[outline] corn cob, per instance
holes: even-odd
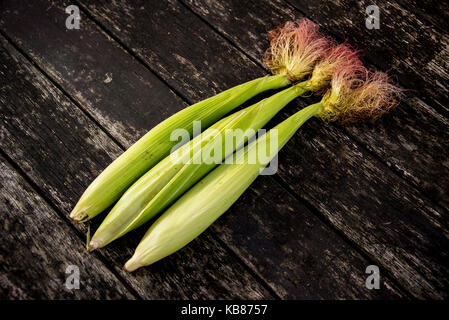
[[[222,164],[203,179],[184,195],[161,216],[157,220],[149,229],[138,246],[132,258],[126,263],[125,268],[129,271],[133,271],[142,266],[151,264],[179,250],[199,235],[233,204],[255,179],[270,160],[302,125],[307,120],[315,116],[328,120],[340,120],[344,122],[349,122],[370,119],[375,119],[396,105],[396,96],[398,89],[387,83],[385,74],[377,73],[371,76],[361,84],[358,72],[360,67],[340,69],[332,80],[332,89],[325,94],[321,102],[308,106],[284,121],[247,147],[244,154],[236,158],[233,164]],[[277,139],[278,145],[274,150],[266,148],[271,145],[271,139]],[[256,157],[261,152],[269,155],[267,160],[263,161]]]
[[[246,109],[229,116],[211,127],[202,134],[170,156],[164,159],[143,176],[127,190],[102,223],[94,235],[88,247],[90,251],[104,246],[146,222],[164,209],[208,172],[214,168],[215,164],[238,148],[259,129],[263,127],[276,113],[292,100],[308,91],[318,91],[328,86],[332,74],[337,66],[352,65],[363,66],[355,52],[345,45],[339,45],[328,50],[324,58],[316,65],[310,79],[278,93]],[[229,148],[222,142],[227,140],[225,134],[231,130],[241,132],[244,139],[238,139],[238,143]],[[195,160],[210,150],[216,150],[221,148],[220,156],[215,163],[205,163],[207,159]],[[188,163],[184,158],[189,157],[195,159]],[[191,155],[193,150],[197,150],[196,155]]]
[[[100,226],[92,238],[88,248],[90,251],[107,244],[141,225],[159,213],[194,184],[228,155],[241,146],[261,128],[281,109],[292,100],[307,91],[306,86],[307,82],[303,82],[282,91],[247,108],[233,114],[221,120],[157,164],[130,187],[116,204]],[[212,150],[215,154],[210,157]],[[226,145],[225,141],[231,141]],[[236,134],[231,136],[231,132]]]
[[[227,90],[221,93],[193,105],[179,112],[167,119],[151,130],[107,167],[90,185],[85,191],[69,216],[77,221],[85,221],[97,215],[114,203],[125,191],[130,185],[167,155],[176,142],[170,140],[171,132],[175,129],[186,129],[191,135],[193,130],[192,121],[201,121],[202,129],[206,128],[250,98],[264,91],[284,87],[295,81],[302,79],[306,74],[310,73],[315,63],[322,55],[327,45],[327,41],[318,32],[318,27],[306,19],[299,23],[288,23],[283,27],[269,34],[271,39],[270,48],[264,60],[271,62],[271,69],[274,75],[256,79]]]

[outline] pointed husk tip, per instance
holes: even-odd
[[[89,218],[87,213],[83,209],[79,209],[78,206],[75,206],[75,207],[70,214],[69,217],[73,220],[77,222],[84,222],[88,220]]]
[[[88,243],[87,250],[89,252],[91,252],[101,247],[101,243],[97,242],[99,241],[92,240]]]
[[[135,255],[126,262],[124,267],[126,271],[131,272],[132,272],[143,266],[138,260],[138,259]]]

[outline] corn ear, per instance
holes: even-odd
[[[85,191],[71,213],[70,217],[78,221],[85,221],[97,215],[110,206],[123,194],[126,189],[142,175],[167,155],[176,142],[170,140],[170,134],[175,129],[184,129],[192,134],[194,120],[201,120],[202,129],[206,128],[247,100],[261,92],[286,86],[290,83],[286,76],[277,75],[262,77],[237,86],[195,104],[175,114],[152,129],[107,167],[90,185]]]
[[[90,250],[104,246],[141,225],[162,211],[212,169],[228,155],[232,154],[236,149],[240,147],[271,119],[282,108],[295,98],[305,93],[308,86],[306,81],[282,91],[247,108],[233,114],[223,119],[167,157],[150,170],[129,188],[116,204],[95,233],[89,246]],[[212,151],[214,155],[210,157]]]
[[[237,153],[233,155],[235,159],[233,164],[224,163],[210,173],[186,193],[163,214],[157,220],[149,229],[137,247],[133,256],[125,265],[126,270],[133,271],[140,267],[149,265],[177,251],[186,245],[200,234],[208,227],[236,201],[257,177],[263,169],[305,121],[321,112],[322,104],[318,103],[307,107],[292,116],[246,147],[244,153]],[[273,149],[269,148],[272,139],[277,139],[277,147]],[[256,157],[262,152],[269,157]]]

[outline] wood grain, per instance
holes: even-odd
[[[178,111],[186,106],[185,102],[172,93],[170,89],[156,76],[147,69],[142,67],[133,57],[124,53],[118,44],[112,41],[107,48],[97,41],[98,37],[107,37],[99,32],[95,25],[83,20],[81,30],[69,30],[65,28],[66,13],[63,5],[46,1],[31,2],[27,1],[2,2],[2,14],[0,24],[18,40],[23,42],[24,47],[32,43],[35,47],[27,52],[40,65],[42,60],[63,62],[68,67],[56,69],[49,62],[44,70],[64,88],[71,87],[71,93],[85,110],[123,146],[128,147],[147,131],[148,127],[153,127],[174,112]],[[36,12],[35,31],[30,30],[28,21],[32,18],[32,11]],[[77,51],[81,43],[84,51]],[[94,91],[95,87],[102,89]]]
[[[129,48],[174,89],[188,99],[189,103],[201,100],[213,94],[221,92],[224,87],[230,87],[266,74],[261,70],[242,53],[236,51],[234,47],[225,41],[186,9],[182,4],[175,0],[162,1],[150,0],[127,1],[119,0],[112,4],[105,0],[90,2],[79,2],[82,7],[86,6],[90,13],[100,22],[105,25],[112,34]]]
[[[294,193],[310,202],[333,225],[344,234],[355,244],[363,248],[372,259],[385,266],[387,270],[417,297],[423,298],[427,297],[440,298],[447,296],[448,278],[447,254],[449,247],[449,236],[447,230],[447,215],[435,210],[429,202],[422,199],[419,193],[407,187],[403,180],[399,179],[380,164],[373,166],[373,158],[350,140],[335,133],[335,128],[323,124],[316,120],[305,125],[300,134],[295,135],[280,155],[280,166],[279,175],[291,188]],[[314,157],[309,157],[312,152]]]
[[[0,124],[1,148],[26,174],[66,217],[83,191],[94,177],[122,151],[101,129],[86,117],[78,108],[2,38],[0,74],[0,103],[1,111]],[[142,229],[100,253],[114,269],[141,297],[154,299],[169,298],[207,298],[212,299],[249,298],[256,299],[272,297],[246,270],[238,260],[228,255],[226,250],[207,233],[198,239],[190,246],[177,254],[150,268],[143,269],[134,274],[128,274],[122,267],[143,235]],[[85,233],[87,225],[75,225],[78,230]],[[101,217],[93,222],[97,227]],[[80,245],[84,244],[84,239],[80,239]]]
[[[319,219],[305,206],[291,195],[270,176],[260,176],[254,183],[248,192],[246,192],[212,228],[216,231],[219,237],[225,242],[248,264],[284,299],[405,299],[409,296],[390,280],[386,270],[381,268],[381,290],[367,290],[365,283],[367,276],[366,267],[374,262],[363,257],[328,226]]]
[[[88,254],[75,231],[62,219],[58,215],[14,169],[0,155],[0,170],[2,177],[0,181],[0,220],[3,227],[0,237],[0,298],[5,299],[130,299],[136,298],[124,285],[95,255]],[[65,271],[71,265],[78,267],[79,273],[79,289],[71,289],[66,286],[67,277],[74,273]]]
[[[443,33],[448,34],[446,24],[449,19],[449,13],[447,10],[447,4],[442,1],[434,0],[397,0],[397,3],[407,10],[412,11],[416,15],[418,19],[426,21],[430,25],[438,30]]]

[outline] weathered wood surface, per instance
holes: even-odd
[[[0,235],[0,299],[110,299],[125,298],[132,299],[136,297],[110,271],[96,256],[88,254],[78,236],[65,220],[61,219],[58,215],[14,169],[0,155],[0,171],[2,175],[0,182],[0,219],[3,230]],[[66,286],[67,277],[72,273],[65,273],[68,265],[76,265],[79,269],[80,280],[79,289],[71,289]]]
[[[413,12],[413,14],[417,16],[419,20],[422,20],[428,22],[428,24],[446,34],[448,34],[447,23],[449,20],[449,13],[447,9],[447,5],[444,1],[432,0],[398,0],[397,2],[404,8],[408,10]]]
[[[374,135],[371,125],[342,129],[336,126],[323,126],[315,121],[309,123],[280,156],[281,169],[278,177],[260,177],[251,188],[213,228],[177,254],[131,276],[122,271],[122,267],[144,231],[138,231],[98,253],[122,281],[143,298],[271,298],[387,298],[412,296],[438,298],[447,297],[447,215],[388,168],[392,168],[419,189],[427,190],[426,195],[442,206],[447,205],[444,182],[436,186],[434,178],[447,172],[446,120],[415,98],[420,105],[418,117],[411,116],[404,104],[393,114],[394,120],[383,120]],[[261,35],[291,13],[296,17],[301,15],[283,2],[224,2],[159,2],[89,2],[85,6],[94,22],[82,13],[82,29],[69,31],[63,27],[67,2],[26,1],[5,1],[1,3],[0,30],[73,100],[68,99],[8,45],[6,52],[26,66],[11,68],[20,70],[30,78],[16,82],[15,89],[23,95],[19,86],[26,88],[24,110],[34,110],[33,116],[22,118],[18,112],[3,118],[1,149],[20,167],[39,190],[63,215],[67,214],[85,187],[121,150],[110,138],[127,147],[150,127],[186,105],[248,79],[265,73],[259,62],[259,55],[267,44]],[[382,290],[366,290],[364,269],[371,263],[379,264],[382,274]],[[407,160],[406,146],[429,151],[428,158],[415,151],[413,159]],[[18,94],[9,88],[6,101],[19,101]],[[419,163],[423,166],[423,173],[407,167]],[[396,139],[387,146],[380,136],[389,141],[391,133]],[[26,27],[31,18],[34,24],[33,30]],[[41,102],[52,111],[36,107]],[[131,57],[120,45],[131,49]],[[100,31],[95,21],[105,30],[107,34]],[[407,128],[406,134],[400,129],[399,124]],[[35,102],[41,94],[45,100]],[[424,127],[413,127],[422,121]],[[428,144],[419,140],[428,137]],[[275,122],[286,116],[284,112]],[[434,175],[422,180],[429,173]]]
[[[242,53],[236,51],[232,45],[225,41],[208,26],[192,14],[182,4],[175,0],[166,1],[119,1],[112,4],[108,1],[83,2],[79,5],[86,6],[99,22],[105,25],[112,34],[129,48],[145,62],[147,66],[161,77],[173,88],[191,103],[222,91],[224,87],[233,86],[266,74],[260,69]]]
[[[325,226],[320,226],[313,215],[293,198],[281,194],[265,194],[267,203],[279,203],[287,200],[303,214],[296,227],[301,230],[298,235],[306,233],[309,225],[318,224],[313,235],[322,242],[317,251],[312,245],[307,247],[292,235],[282,251],[286,254],[291,250],[298,252],[297,259],[290,263],[284,262],[291,271],[298,275],[293,279],[289,273],[272,272],[282,258],[278,245],[258,247],[266,251],[264,255],[256,252],[258,241],[251,241],[236,243],[221,236],[225,243],[230,243],[234,246],[233,250],[241,257],[250,256],[256,266],[261,265],[260,276],[266,280],[279,296],[295,298],[307,297],[312,298],[367,298],[403,296],[387,279],[385,283],[385,290],[380,292],[366,290],[364,286],[364,270],[369,263],[352,249]],[[82,41],[75,41],[68,33],[62,32],[51,37],[57,44],[48,44],[53,47],[64,48],[64,41],[71,42],[70,51],[60,51],[58,55],[52,55],[51,59],[47,59],[32,40],[39,37],[29,32],[20,31],[21,19],[13,19],[19,25],[5,24],[7,33],[15,39],[40,66],[51,74],[58,83],[82,105],[98,106],[100,110],[107,107],[121,109],[120,101],[116,101],[114,96],[100,101],[92,101],[84,96],[82,91],[77,90],[78,86],[88,89],[89,95],[99,91],[98,96],[109,97],[106,93],[108,88],[103,86],[101,81],[92,81],[90,77],[77,81],[74,86],[70,81],[61,81],[78,70],[95,69],[99,73],[106,73],[108,69],[103,69],[95,62],[104,58],[103,51],[110,51],[114,48],[114,43],[86,22],[79,37]],[[140,100],[140,86],[120,79],[128,79],[127,70],[122,70],[122,76],[114,79],[116,87],[127,91],[128,95]],[[43,15],[41,19],[34,19],[40,27],[35,30],[52,30],[53,19],[46,19]],[[266,236],[267,227],[262,220],[256,221],[254,227],[257,232],[253,236],[259,238]],[[249,208],[233,209],[231,225],[239,225],[240,217],[247,212]],[[312,268],[311,265],[304,266],[300,257],[307,256],[319,256],[321,260],[315,260],[316,268]],[[310,288],[297,285],[313,278],[320,278],[320,282]],[[78,63],[66,64],[66,56],[75,55],[80,57]],[[120,129],[125,125],[131,127],[136,125],[132,120],[110,133],[121,135]],[[104,50],[92,51],[90,46],[85,45],[91,42],[95,43]],[[239,239],[240,233],[231,228],[227,232],[234,238]],[[39,13],[39,2],[35,2],[30,12]],[[289,215],[285,218],[293,219],[291,212],[287,211],[279,215]],[[128,58],[123,52],[123,57],[114,56],[115,59],[124,60]],[[275,254],[279,255],[277,259],[266,259]],[[250,202],[254,203],[257,195],[253,194]],[[90,62],[86,63],[83,57],[88,55]],[[51,9],[44,12],[53,17]],[[145,114],[144,117],[151,121],[151,115]],[[272,217],[271,225],[279,217]],[[311,223],[302,225],[303,219]],[[354,288],[348,293],[346,286]],[[92,116],[96,117],[99,112],[94,111]],[[127,67],[131,72],[135,72],[134,68]],[[90,36],[90,42],[83,41]],[[5,10],[7,18],[9,12]],[[267,210],[268,215],[272,212]],[[346,277],[351,274],[351,278]]]
[[[82,192],[96,175],[121,152],[120,148],[37,70],[2,38],[0,74],[1,138],[0,147],[26,174],[46,197],[66,216]],[[202,236],[184,250],[153,267],[140,270],[134,274],[127,273],[122,267],[143,235],[141,230],[126,238],[101,253],[117,274],[143,298],[271,298],[270,294],[250,275],[237,259],[229,255],[222,246],[207,233]],[[86,225],[75,225],[78,230],[85,233]],[[44,220],[36,219],[35,223],[47,226]],[[86,239],[79,239],[78,247],[82,247]]]
[[[386,166],[379,164],[373,166],[374,159],[362,149],[348,139],[337,135],[332,127],[320,126],[317,122],[310,123],[303,128],[302,134],[295,135],[280,155],[280,166],[279,175],[292,189],[297,195],[307,200],[353,243],[363,248],[370,257],[387,268],[401,283],[419,297],[443,297],[447,296],[448,272],[447,265],[449,242],[446,224],[447,217],[432,208],[432,204],[420,198],[419,193],[409,188],[405,182],[389,172]],[[309,157],[312,152],[314,157]]]
[[[67,15],[62,6],[58,8],[56,3],[45,1],[32,2],[28,1],[18,1],[11,3],[4,3],[1,20],[6,32],[11,31],[11,36],[16,36],[18,41],[23,41],[23,46],[33,45],[37,47],[27,52],[37,61],[43,60],[63,62],[70,67],[72,61],[77,61],[76,69],[68,69],[61,66],[60,70],[47,63],[45,70],[49,75],[63,87],[71,86],[74,90],[69,92],[89,114],[115,138],[121,145],[128,147],[147,131],[149,127],[153,127],[172,113],[181,109],[187,105],[179,98],[170,92],[169,88],[152,73],[130,56],[124,53],[117,43],[109,40],[109,46],[105,49],[102,42],[98,42],[99,32],[93,23],[82,23],[82,30],[67,30],[64,26]],[[30,30],[30,25],[26,22],[33,17],[32,10],[36,10],[35,23],[35,28]],[[84,43],[82,52],[76,52],[78,43]],[[102,88],[93,92],[93,86]]]
[[[385,276],[381,292],[368,291],[365,286],[366,276],[365,271],[367,266],[373,264],[372,260],[363,257],[317,217],[303,204],[290,194],[270,176],[260,176],[254,184],[212,228],[217,231],[218,236],[224,240],[247,263],[284,299],[314,299],[318,298],[347,299],[374,299],[407,298],[407,294],[402,291],[396,284],[392,283],[382,267],[381,274]]]

